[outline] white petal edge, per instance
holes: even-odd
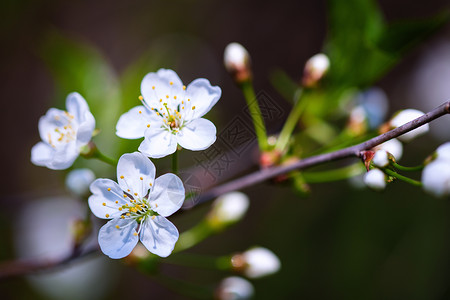
[[[66,107],[68,112],[73,115],[77,123],[80,124],[84,123],[86,115],[86,111],[90,113],[89,107],[86,101],[79,93],[75,92],[73,92],[68,95],[66,99]]]
[[[171,99],[174,95],[178,96],[182,95],[183,91],[183,84],[181,80],[178,76],[173,70],[167,69],[159,69],[156,73],[152,72],[147,74],[143,79],[141,83],[141,91],[142,95],[147,103],[152,107],[156,107],[159,103],[159,99],[165,99],[167,94]],[[172,81],[172,85],[170,84]]]
[[[138,149],[143,154],[152,158],[159,158],[164,157],[171,154],[175,152],[177,148],[177,142],[175,136],[166,130],[162,128],[158,128],[156,129],[150,129],[145,132],[145,139],[140,145]]]
[[[125,257],[130,254],[136,245],[139,239],[137,235],[134,235],[138,224],[135,220],[131,219],[125,219],[118,218],[111,220],[100,229],[98,237],[99,244],[101,249],[103,253],[107,255],[113,259],[119,259]],[[119,225],[119,229],[115,227]]]
[[[217,102],[220,98],[222,93],[220,87],[216,86],[212,86],[208,80],[203,78],[199,78],[191,82],[186,89],[186,93],[185,98],[191,100],[191,107],[195,106],[195,109],[191,112],[193,113],[186,116],[186,120],[191,120],[195,119],[200,118],[208,112]]]
[[[90,186],[90,189],[93,194],[89,197],[88,202],[90,208],[92,212],[96,217],[104,219],[109,219],[117,217],[121,215],[121,212],[117,209],[126,203],[122,196],[123,192],[119,185],[115,182],[109,179],[100,178],[95,180]],[[107,213],[110,217],[105,217]],[[108,188],[112,190],[108,191]]]
[[[138,152],[128,153],[121,156],[118,162],[117,169],[117,174],[119,186],[125,191],[133,195],[133,197],[136,192],[140,197],[144,197],[154,182],[156,171],[154,164],[144,155]]]
[[[177,228],[169,221],[165,217],[159,216],[155,216],[154,220],[150,218],[140,224],[142,227],[140,235],[140,239],[143,245],[151,252],[161,257],[166,257],[170,255],[174,248],[176,242],[177,242],[179,235]]]
[[[178,133],[177,137],[177,141],[180,146],[186,149],[197,151],[206,149],[214,143],[216,139],[216,128],[214,124],[210,121],[204,118],[200,118],[192,121],[188,124]]]
[[[152,126],[152,118],[150,114],[147,109],[143,106],[138,106],[131,109],[127,112],[121,115],[116,126],[116,135],[122,138],[129,139],[133,139],[142,138],[146,129],[148,125]]]
[[[179,210],[183,203],[185,198],[185,190],[182,182],[180,178],[174,174],[169,173],[161,176],[156,179],[153,190],[150,195],[149,199],[153,210],[162,216],[167,217],[171,215],[178,210]]]

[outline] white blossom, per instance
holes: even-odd
[[[32,148],[31,157],[32,163],[39,166],[45,166],[51,169],[60,170],[70,167],[80,154],[80,148],[84,146],[90,141],[95,125],[95,120],[84,98],[79,93],[72,93],[67,96],[66,103],[67,112],[54,108],[49,109],[46,114],[39,119],[39,131],[42,141],[38,143]]]
[[[442,197],[450,195],[450,141],[440,146],[436,149],[436,159],[426,165],[422,173],[422,182],[424,190],[433,195],[437,197]]]
[[[90,209],[97,217],[111,220],[100,229],[98,238],[101,250],[110,257],[116,259],[122,258],[128,255],[140,240],[145,247],[151,252],[162,257],[167,257],[172,252],[179,235],[177,228],[166,218],[178,210],[183,203],[185,195],[183,184],[175,174],[166,174],[159,177],[155,180],[155,167],[149,159],[138,151],[134,153],[121,155],[117,167],[118,184],[110,179],[98,179],[91,184],[90,189],[93,194],[88,200]]]
[[[221,89],[217,86],[212,86],[208,80],[203,78],[196,79],[186,87],[174,71],[160,68],[156,73],[150,73],[145,76],[141,84],[142,105],[133,108],[121,116],[116,127],[116,134],[121,138],[134,139],[144,137],[144,141],[139,145],[139,151],[152,158],[160,158],[174,153],[179,145],[186,149],[197,151],[206,149],[216,141],[216,127],[211,121],[202,118],[217,102],[221,95]]]

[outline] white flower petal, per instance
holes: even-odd
[[[138,152],[124,154],[120,158],[117,167],[117,172],[118,182],[123,191],[125,191],[132,195],[136,192],[140,197],[144,197],[154,182],[156,170],[154,164],[144,155]]]
[[[437,197],[441,197],[450,195],[450,160],[442,159],[438,158],[427,165],[425,167],[422,174],[422,181],[424,190],[433,195]]]
[[[135,139],[140,138],[144,136],[144,132],[149,128],[148,125],[152,126],[153,121],[154,119],[153,115],[155,115],[154,113],[150,112],[143,106],[138,106],[131,109],[120,117],[118,122],[116,126],[116,135],[122,138],[131,139]]]
[[[73,92],[68,95],[66,99],[66,106],[68,113],[69,113],[74,116],[75,121],[79,124],[80,124],[84,123],[86,116],[86,112],[90,112],[88,105],[86,101],[79,93],[75,92]]]
[[[174,248],[175,244],[178,239],[179,235],[177,228],[169,221],[165,217],[161,216],[155,216],[154,219],[150,218],[141,223],[142,229],[141,227],[140,239],[143,245],[151,252],[157,255],[162,257],[166,257],[170,255]]]
[[[216,138],[216,127],[211,121],[201,118],[192,121],[184,127],[182,129],[177,136],[177,141],[183,148],[196,151],[201,150],[205,150],[215,142]]]
[[[147,130],[145,133],[145,139],[140,145],[138,149],[141,153],[153,158],[160,158],[171,154],[175,152],[177,148],[177,142],[175,136],[169,132],[165,129],[161,128],[157,128],[152,130]]]
[[[384,189],[386,185],[385,175],[381,170],[377,169],[373,169],[371,170],[365,174],[364,179],[365,184],[369,187],[375,190],[380,191]]]
[[[117,217],[121,215],[121,212],[117,209],[121,206],[127,203],[122,196],[123,192],[117,183],[109,179],[105,179],[101,178],[96,180],[90,185],[90,189],[93,194],[89,197],[88,202],[90,208],[92,212],[96,217],[104,219],[109,219]]]
[[[93,131],[94,131],[95,127],[95,119],[91,112],[90,111],[86,111],[84,117],[83,116],[84,122],[80,123],[78,128],[77,135],[77,147],[80,147],[86,145],[91,140]]]
[[[46,143],[42,142],[39,142],[32,148],[31,153],[31,160],[33,164],[40,166],[46,166],[53,156],[54,150],[51,146]]]
[[[150,202],[153,210],[162,216],[166,217],[169,216],[178,210],[182,205],[185,198],[185,190],[182,182],[180,178],[174,174],[168,173],[170,174],[165,174],[157,178],[155,181],[154,187],[150,194]]]
[[[64,115],[64,111],[54,108],[50,108],[45,115],[40,117],[38,127],[41,139],[46,143],[50,143],[50,140],[57,140],[54,137],[56,127],[57,128],[66,125],[63,121],[65,117]]]
[[[191,113],[187,112],[185,119],[187,120],[191,120],[199,118],[206,114],[217,102],[221,96],[221,91],[220,87],[216,86],[212,86],[208,80],[203,78],[199,78],[190,83],[186,90],[185,99],[190,99],[191,107],[196,106],[194,110],[190,109]]]
[[[173,96],[178,96],[182,95],[183,91],[183,86],[182,82],[178,76],[173,70],[165,69],[160,69],[155,73],[148,73],[144,78],[141,84],[141,92],[143,97],[150,107],[157,107],[160,99],[166,99],[166,96],[170,96],[168,97],[173,100]]]
[[[134,235],[136,232],[137,225],[138,225],[136,221],[132,219],[125,219],[117,218],[110,221],[101,228],[99,232],[98,239],[100,247],[103,253],[114,259],[119,259],[129,255],[139,240],[138,235]],[[119,228],[115,227],[118,226]]]
[[[40,142],[32,148],[32,155],[31,160],[33,164],[40,166],[44,166],[50,169],[57,170],[61,170],[69,168],[77,158],[79,154],[74,143],[69,143],[62,146],[56,149],[43,142]]]

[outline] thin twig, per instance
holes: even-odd
[[[434,120],[442,116],[450,113],[450,102],[446,102],[433,110],[420,117],[401,126],[369,140],[365,142],[352,146],[333,152],[310,157],[300,160],[288,165],[277,166],[255,172],[221,185],[215,187],[201,194],[196,200],[197,205],[215,198],[222,194],[233,191],[242,189],[247,187],[295,170],[305,169],[314,166],[329,162],[351,157],[360,157],[361,151],[368,150],[391,139],[395,138],[399,136]]]

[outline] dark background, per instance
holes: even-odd
[[[223,49],[230,42],[241,42],[252,56],[256,91],[264,91],[287,112],[290,106],[272,88],[268,79],[269,73],[276,68],[282,69],[295,79],[300,79],[305,60],[320,51],[326,35],[326,6],[324,1],[10,1],[2,1],[0,17],[1,34],[0,63],[2,110],[0,127],[2,131],[2,195],[0,199],[0,232],[3,237],[0,245],[0,259],[5,260],[14,258],[14,222],[25,204],[42,196],[64,193],[62,173],[35,166],[30,163],[30,149],[39,139],[37,125],[39,117],[57,102],[60,109],[63,95],[48,64],[49,52],[45,46],[50,36],[56,34],[89,45],[101,55],[118,78],[127,73],[132,65],[150,49],[155,52],[169,50],[177,62],[166,65],[175,69],[185,83],[202,76],[222,87],[223,95],[211,116],[219,129],[241,111],[244,105],[243,98],[222,66]],[[256,244],[270,248],[281,258],[282,270],[274,276],[254,281],[257,299],[446,299],[450,298],[450,206],[448,201],[431,198],[418,189],[399,183],[392,185],[383,193],[351,189],[346,181],[324,185],[314,185],[311,197],[301,200],[287,187],[260,185],[246,189],[252,201],[250,210],[244,221],[221,235],[213,237],[193,249],[193,253],[221,255],[243,250]],[[448,25],[412,52],[377,84],[385,90],[390,100],[390,112],[409,106],[427,110],[431,102],[442,103],[445,99],[424,99],[420,102],[412,102],[413,77],[424,58],[440,45],[450,42],[450,29]],[[163,295],[171,299],[177,295],[148,280],[143,274],[116,262],[108,262],[120,271],[103,296],[107,299],[123,298],[146,299]],[[387,20],[428,17],[448,7],[448,1],[440,0],[418,1],[378,1]],[[0,282],[1,299],[48,299],[35,291],[24,278]],[[429,135],[405,147],[405,162],[416,163],[450,137]],[[164,269],[167,273],[211,286],[228,274],[168,266]],[[198,208],[189,220],[188,213],[172,220],[182,228],[187,228],[207,208]],[[279,120],[269,124],[269,131],[276,132],[281,124]],[[450,59],[442,60],[442,67],[450,68]],[[440,73],[432,73],[438,81]]]

